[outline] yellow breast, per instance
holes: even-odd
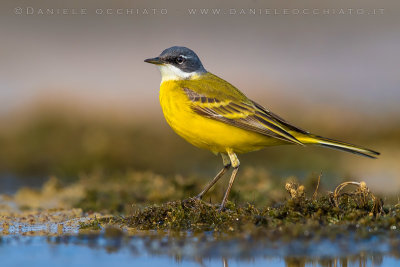
[[[236,153],[245,153],[251,151],[258,150],[268,145],[272,145],[281,144],[282,142],[276,139],[267,137],[257,133],[241,129],[212,119],[206,118],[192,111],[191,106],[191,102],[183,90],[184,87],[191,88],[191,84],[201,82],[201,79],[187,80],[181,81],[171,80],[162,82],[160,89],[160,103],[166,120],[175,132],[190,143],[200,148],[207,149],[214,153],[225,152],[231,150]]]

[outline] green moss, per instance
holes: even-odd
[[[251,204],[237,205],[232,202],[228,202],[226,210],[222,212],[218,212],[218,206],[194,199],[190,199],[183,201],[168,202],[160,205],[151,205],[134,211],[132,215],[124,217],[113,217],[109,219],[104,219],[103,223],[140,230],[163,230],[199,232],[210,232],[217,234],[241,235],[245,234],[255,238],[262,236],[272,238],[310,238],[333,237],[343,234],[353,232],[362,237],[381,231],[390,231],[398,228],[400,221],[400,206],[385,206],[379,213],[375,212],[377,205],[373,197],[366,198],[360,201],[360,196],[350,191],[334,198],[333,193],[315,198],[307,198],[300,194],[299,198],[292,197],[276,205],[258,208]],[[301,186],[296,188],[304,190]]]
[[[88,222],[81,222],[79,225],[79,229],[82,230],[91,230],[95,231],[103,229],[102,228],[101,223],[99,219],[95,218],[96,219],[91,220]]]

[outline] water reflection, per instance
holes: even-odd
[[[76,258],[83,262],[87,261],[102,266],[110,260],[117,260],[119,265],[126,265],[134,263],[141,264],[148,266],[163,264],[181,263],[185,265],[218,266],[255,265],[284,266],[391,266],[400,264],[400,236],[378,237],[377,236],[362,240],[341,237],[335,240],[306,241],[301,240],[286,242],[281,241],[257,240],[250,238],[241,238],[215,237],[213,233],[202,234],[182,233],[138,232],[133,235],[127,234],[118,229],[111,228],[99,233],[86,233],[75,235],[47,236],[26,236],[14,235],[0,237],[0,254],[11,256],[8,259],[10,265],[23,264],[23,259],[27,261],[31,259],[29,256],[40,251],[40,260],[46,259],[51,262],[59,264],[62,259],[68,256],[70,261]],[[23,258],[18,255],[24,254]],[[11,261],[14,256],[15,262]]]

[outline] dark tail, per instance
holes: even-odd
[[[323,137],[310,134],[311,135],[305,135],[307,136],[296,138],[301,142],[307,144],[314,144],[320,146],[326,147],[343,151],[371,158],[378,158],[376,157],[380,155],[380,153],[366,148],[361,147],[351,144],[336,140]]]

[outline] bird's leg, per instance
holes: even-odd
[[[210,181],[207,185],[196,197],[197,199],[201,199],[216,182],[228,171],[231,165],[231,162],[229,157],[227,154],[221,153],[221,154],[223,161],[224,166],[222,170],[214,177],[212,181]]]
[[[212,181],[209,182],[206,186],[196,197],[198,199],[202,199],[202,198],[215,183],[229,170],[230,166],[231,165],[226,165],[228,166],[224,166],[222,170],[214,177]]]
[[[231,189],[238,171],[239,169],[240,162],[237,157],[236,154],[231,151],[229,152],[228,150],[228,155],[230,159],[232,167],[234,168],[230,179],[229,182],[228,187],[223,198],[219,211],[221,211],[223,210],[225,206]]]

